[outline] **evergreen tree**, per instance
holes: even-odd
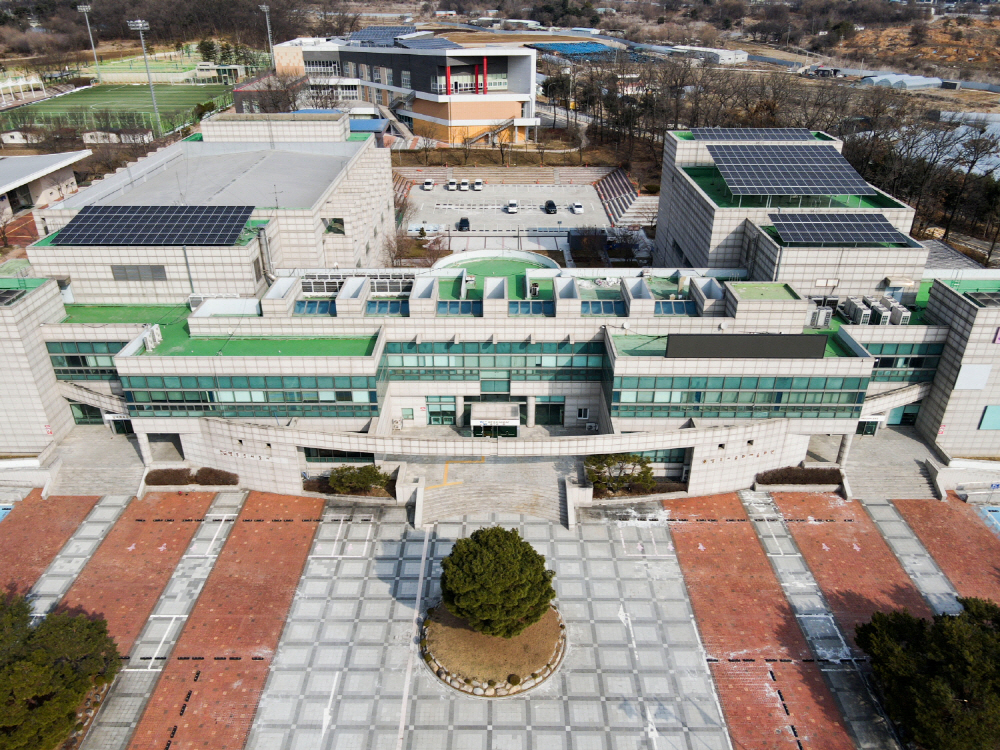
[[[59,745],[77,725],[76,712],[89,688],[112,681],[120,666],[119,657],[114,642],[108,635],[105,621],[89,619],[82,615],[51,614],[35,627],[31,625],[31,606],[23,596],[0,596],[0,750],[48,750]]]
[[[939,615],[931,621],[917,618],[904,611],[874,614],[871,622],[858,626],[855,641],[871,658],[872,665],[885,699],[885,706],[891,718],[914,743],[929,750],[995,750],[1000,747],[1000,606],[990,601],[960,598],[965,610],[957,616]]]
[[[556,594],[552,585],[554,571],[545,570],[545,559],[514,530],[507,531],[499,526],[476,530],[469,538],[458,540],[449,556],[443,562],[441,584],[444,604],[452,614],[467,621],[474,630],[490,635],[508,638],[514,637],[542,618]]]

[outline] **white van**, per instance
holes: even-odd
[[[508,199],[506,206],[506,210],[508,214],[514,214],[518,213],[519,208],[518,199]]]
[[[475,191],[482,191],[484,184],[482,179],[475,179],[471,188]]]
[[[469,191],[470,187],[470,183],[468,179],[464,179],[460,181],[459,191]]]
[[[434,181],[431,179],[426,179],[423,183],[423,190],[429,191],[433,190],[434,185]]]
[[[454,191],[458,189],[458,182],[454,179],[450,179],[447,184],[446,189],[449,191]]]

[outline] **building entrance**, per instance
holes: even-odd
[[[535,425],[563,425],[565,408],[564,404],[560,403],[536,403],[535,410]]]
[[[494,425],[490,426],[474,425],[472,428],[472,437],[479,437],[495,438],[506,437],[511,437],[516,438],[518,435],[518,426],[504,426]]]
[[[517,437],[520,423],[518,404],[506,403],[480,403],[472,404],[470,416],[470,425],[473,437],[486,437],[490,438],[507,437]]]

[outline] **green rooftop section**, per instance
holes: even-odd
[[[462,282],[462,277],[448,278],[438,277],[439,297],[440,300],[457,300],[461,299]],[[470,294],[468,299],[472,299],[471,292],[474,290],[470,289]]]
[[[693,134],[689,131],[671,131],[676,138],[680,140],[695,141]]]
[[[30,291],[36,289],[45,283],[48,279],[28,278],[15,277],[17,278],[0,278],[0,290],[17,290],[21,289]]]
[[[346,140],[349,142],[355,142],[364,141],[368,139],[371,135],[371,133],[351,133]]]
[[[59,236],[59,231],[57,231],[52,233],[32,244],[36,247],[42,247],[53,246],[55,243],[55,239]]]
[[[475,260],[448,265],[449,268],[465,268],[468,274],[475,277],[475,285],[467,288],[467,299],[482,300],[484,280],[489,277],[508,277],[508,298],[512,300],[527,300],[526,272],[530,270],[547,269],[544,265],[528,261],[507,259],[490,259],[488,260]],[[542,285],[539,286],[539,296],[535,299],[552,299],[552,281],[547,279],[548,297],[541,296]],[[459,295],[446,297],[441,292],[440,299],[459,299]],[[439,287],[443,290],[444,284],[440,283]]]
[[[578,278],[577,286],[581,300],[601,300],[618,301],[623,299],[623,295],[619,286],[609,287],[590,287],[582,286]]]
[[[739,296],[742,300],[767,301],[784,301],[801,299],[788,284],[777,282],[768,283],[736,282],[730,282],[730,286]]]
[[[654,298],[660,300],[665,299],[669,299],[672,294],[679,298],[685,297],[688,295],[680,293],[677,281],[668,278],[656,277],[647,277],[646,282]]]
[[[80,305],[72,304],[64,306],[68,316],[60,323],[65,324],[151,324],[170,325],[185,321],[191,311],[187,305],[149,305],[145,306],[123,305]]]
[[[855,355],[838,342],[835,337],[837,332],[844,323],[835,316],[832,321],[830,327],[823,329],[817,329],[807,328],[802,332],[806,334],[825,335],[827,339],[824,355],[824,358],[835,357],[853,357]]]
[[[612,336],[615,347],[620,356],[650,356],[665,357],[667,341],[667,335],[655,336],[635,334],[631,335],[616,335]]]
[[[183,356],[206,357],[211,356],[274,357],[352,357],[369,356],[373,353],[377,337],[271,338],[192,338],[186,324],[161,328],[164,340],[153,350],[145,353],[154,356]]]
[[[195,142],[203,142],[203,134],[199,132],[200,133],[195,133],[183,139],[184,141]]]
[[[766,196],[735,195],[730,192],[717,167],[712,166],[684,167],[683,170],[719,208],[809,208],[813,209],[852,208],[873,209],[902,208],[903,205],[883,194],[856,196],[846,195]]]

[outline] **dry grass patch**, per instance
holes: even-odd
[[[540,621],[529,627],[519,635],[509,639],[487,635],[472,630],[465,621],[454,616],[443,605],[436,607],[426,623],[427,647],[439,664],[453,674],[483,682],[490,680],[502,682],[514,673],[523,680],[542,670],[552,657],[561,634],[560,619],[556,611],[550,608]]]

